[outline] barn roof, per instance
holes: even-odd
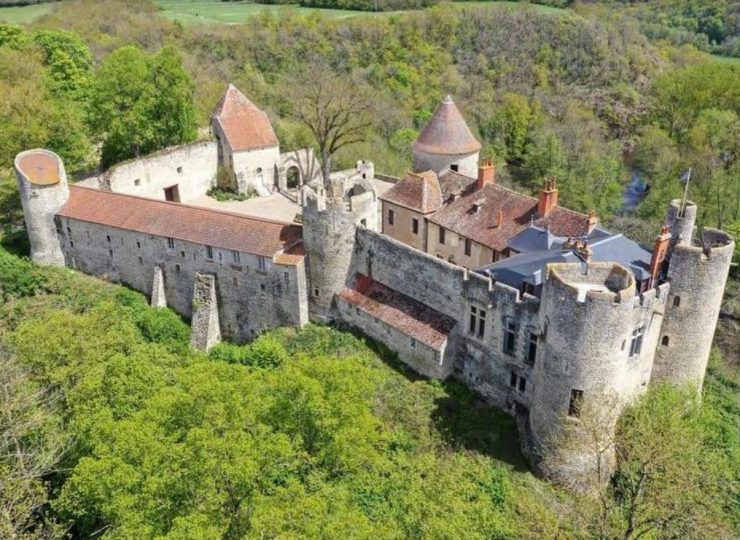
[[[285,263],[296,263],[302,252],[297,246],[302,237],[302,228],[298,225],[192,206],[72,185],[69,200],[57,215],[67,218],[156,236],[173,238],[199,244],[270,257],[276,254],[285,255]]]

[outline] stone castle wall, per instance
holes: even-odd
[[[140,196],[165,201],[164,189],[177,185],[181,202],[188,202],[204,195],[216,183],[217,165],[217,147],[214,141],[204,141],[164,150],[153,154],[115,165],[98,178],[97,184],[100,188],[115,192]]]
[[[260,265],[259,256],[247,253],[239,253],[237,262],[233,251],[213,247],[213,259],[207,259],[205,246],[175,239],[173,250],[167,245],[169,239],[65,218],[57,218],[60,226],[60,241],[68,266],[111,281],[122,282],[147,295],[152,295],[156,267],[160,267],[166,304],[185,317],[192,317],[193,286],[197,273],[215,275],[221,332],[224,336],[239,342],[251,339],[263,331],[285,325],[300,326],[308,322],[305,267],[302,260],[297,264],[280,264],[266,257],[263,270]]]

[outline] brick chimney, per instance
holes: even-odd
[[[545,179],[544,183],[539,195],[538,210],[538,215],[541,217],[545,217],[557,206],[558,196],[558,191],[556,187],[556,180],[553,176]]]
[[[495,182],[495,165],[491,159],[485,160],[479,165],[477,183],[477,189],[481,189],[485,184],[489,183],[494,184]]]
[[[655,284],[663,270],[668,253],[671,236],[668,226],[663,226],[660,233],[655,240],[651,258],[650,269],[651,280],[652,284]]]

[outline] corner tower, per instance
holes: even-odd
[[[622,388],[628,352],[624,349],[624,340],[632,332],[632,313],[635,294],[635,282],[632,273],[620,265],[612,263],[573,263],[548,265],[548,278],[544,285],[540,310],[544,353],[536,364],[532,375],[534,390],[529,416],[529,442],[536,467],[546,476],[561,484],[584,490],[595,481],[601,482],[606,479],[613,465],[613,449],[609,441],[629,389]],[[600,418],[595,427],[591,411],[597,411]]]
[[[413,168],[415,173],[431,170],[438,174],[448,169],[459,172],[469,177],[476,178],[478,172],[479,152],[482,145],[475,139],[462,115],[450,96],[447,96],[434,112],[430,120],[412,145],[413,153]]]
[[[372,183],[372,166],[364,166],[355,174],[333,177],[326,187],[318,180],[303,187],[303,241],[308,256],[309,278],[309,312],[312,320],[325,321],[332,318],[332,302],[335,294],[343,288],[347,281],[356,238],[356,227],[365,227],[375,231],[379,230],[379,216],[376,193]]]
[[[17,155],[14,163],[26,225],[31,247],[31,259],[41,265],[65,266],[65,262],[58,236],[54,217],[69,199],[69,191],[64,166],[60,157],[53,152],[41,149],[35,149],[23,152]]]
[[[691,234],[682,233],[681,222],[677,220],[677,230],[682,239],[671,249],[667,277],[670,287],[665,314],[657,349],[651,379],[655,381],[667,381],[675,384],[692,383],[702,386],[734,248],[733,238],[725,232],[713,229],[705,229],[697,242],[691,243]],[[668,214],[669,221],[674,209],[672,204]]]

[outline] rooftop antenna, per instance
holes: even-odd
[[[692,168],[690,167],[687,172],[681,178],[682,180],[685,179],[685,187],[682,201],[680,209],[680,216],[683,217],[684,215],[690,181],[691,178]]]

